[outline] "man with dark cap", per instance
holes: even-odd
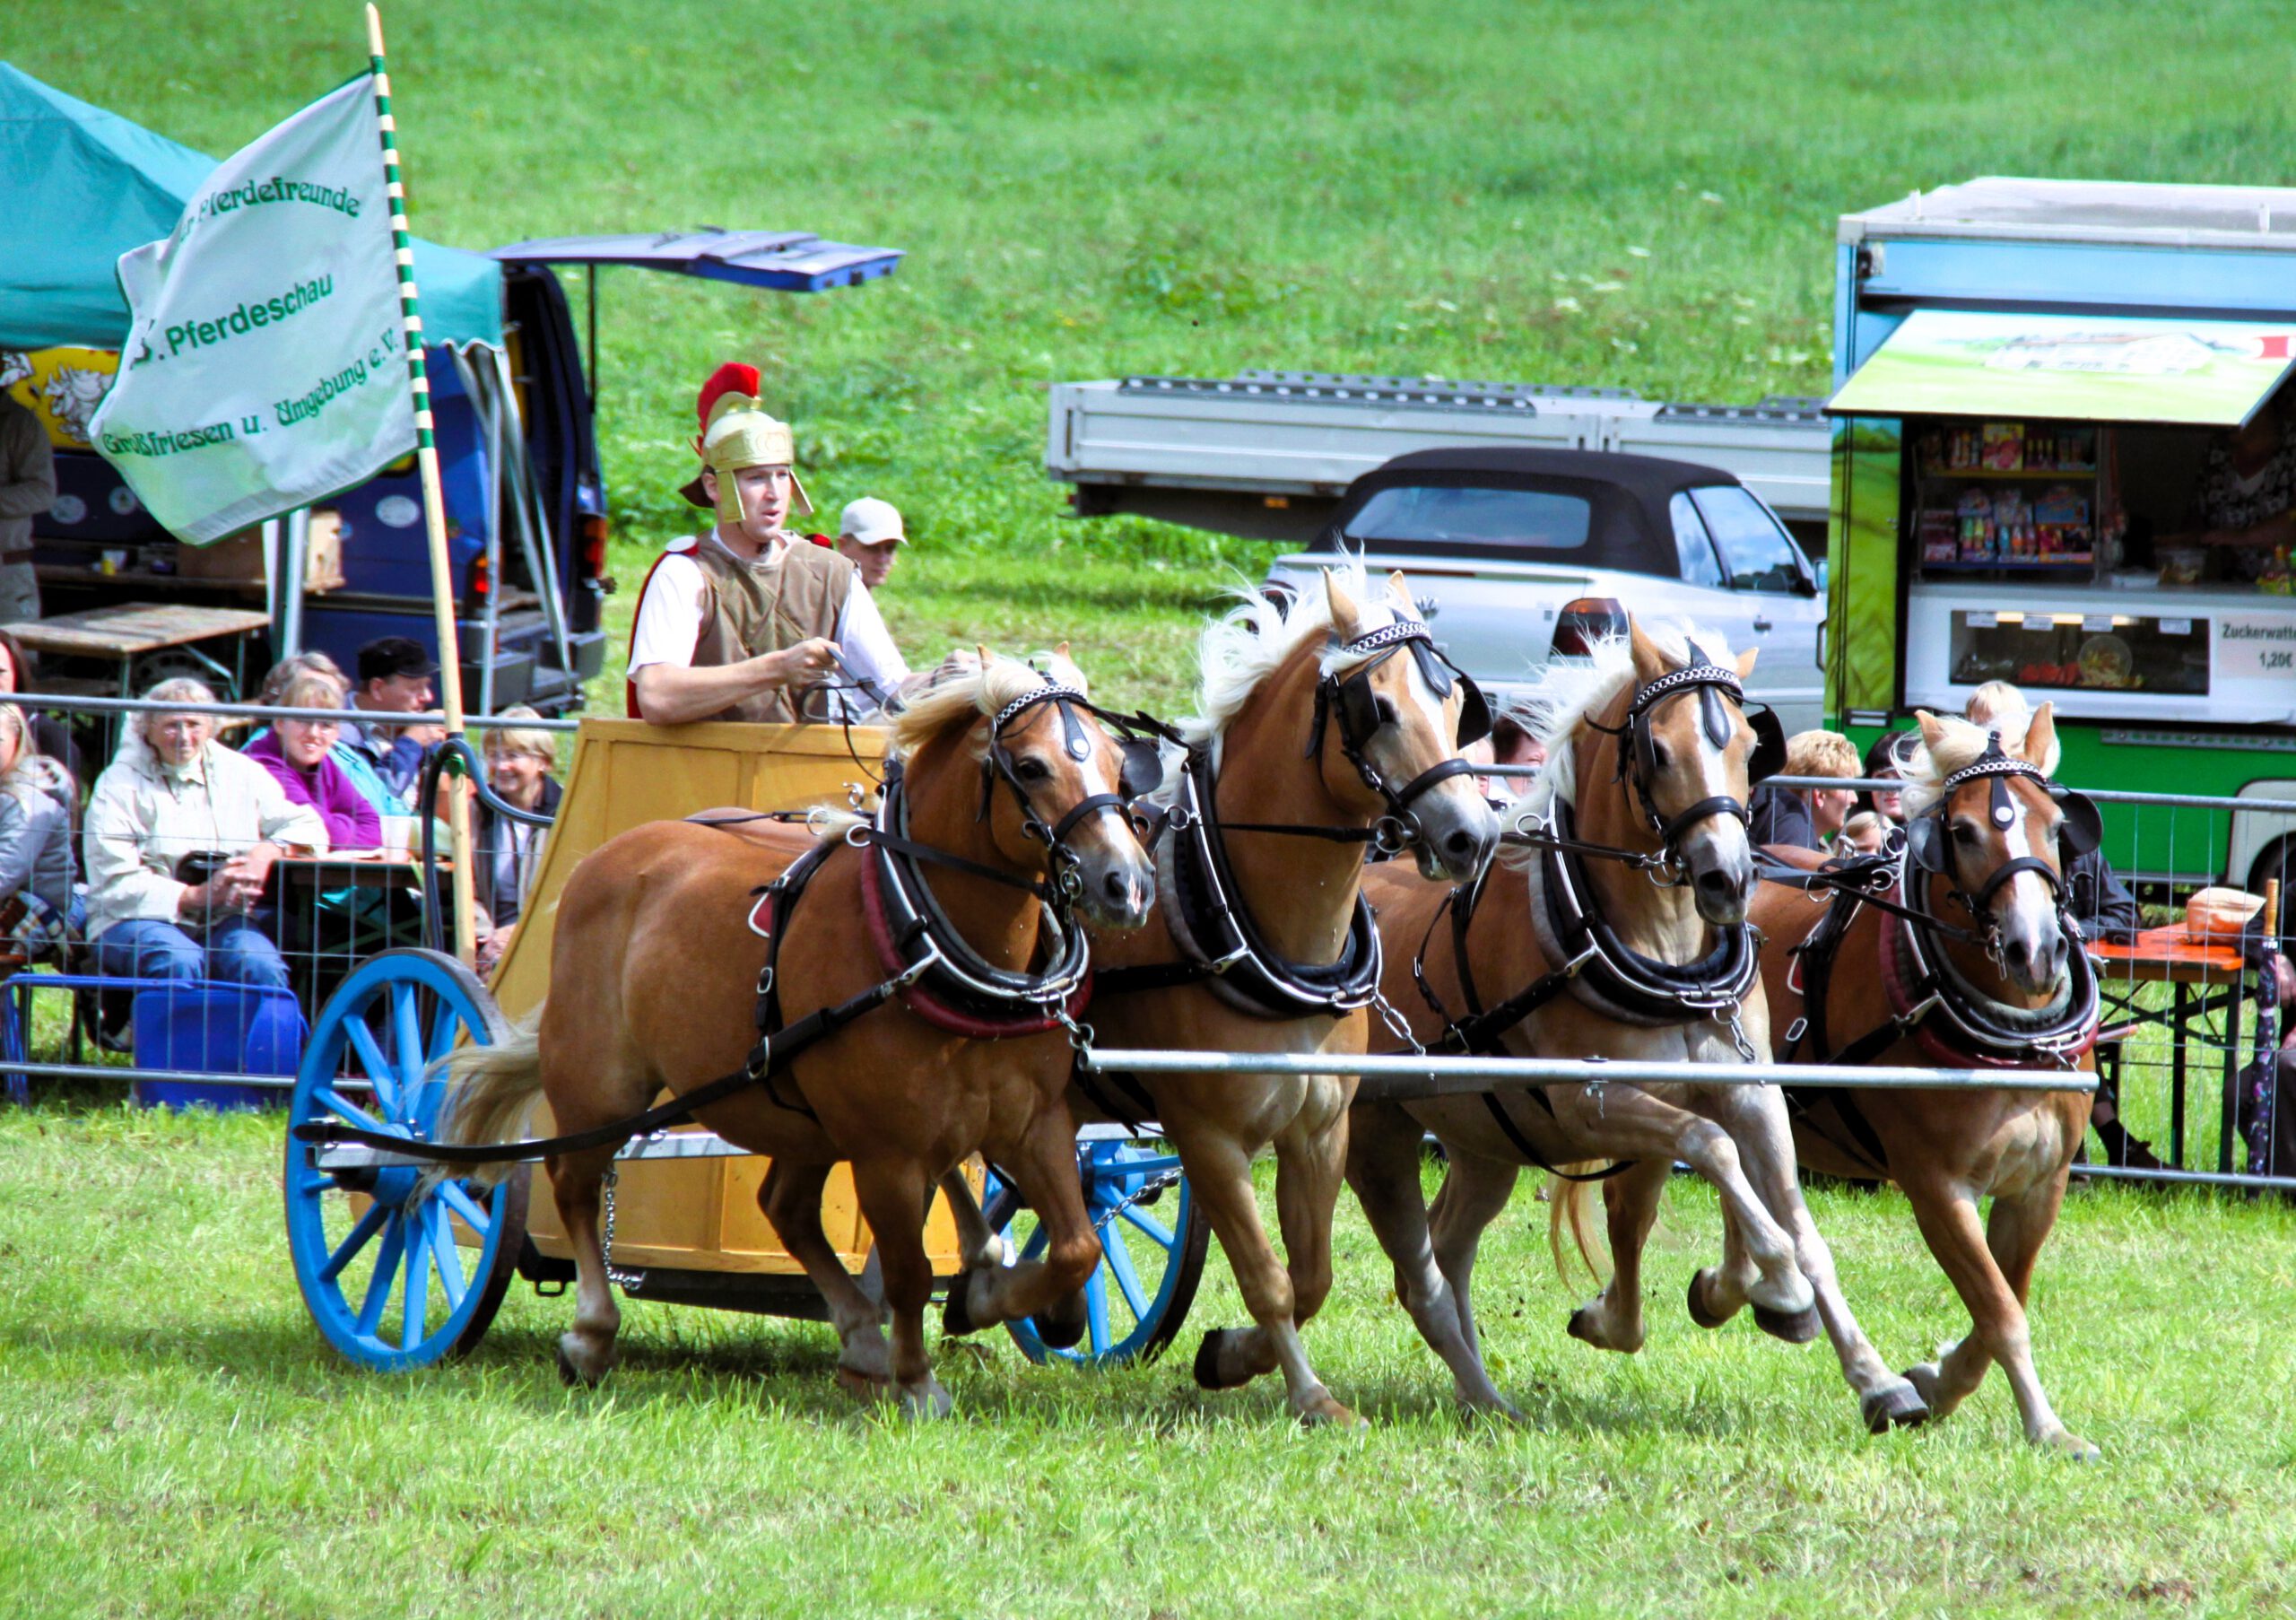
[[[700,476],[682,491],[691,503],[713,510],[713,527],[671,543],[648,572],[638,605],[628,663],[629,714],[664,726],[709,719],[778,722],[865,715],[881,706],[909,675],[852,560],[827,547],[796,543],[784,525],[794,503],[809,514],[813,509],[795,473],[792,430],[763,410],[755,368],[727,363],[712,375],[698,397]]]
[[[340,740],[367,759],[384,783],[410,806],[425,753],[443,735],[434,725],[401,726],[362,717],[427,712],[435,706],[431,680],[439,666],[421,644],[406,637],[383,637],[361,648],[356,661],[356,685],[351,696],[352,718],[343,723]]]

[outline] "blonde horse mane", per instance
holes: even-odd
[[[1511,831],[1526,831],[1531,820],[1543,819],[1556,803],[1575,801],[1578,791],[1574,743],[1587,722],[1636,682],[1636,675],[1630,638],[1606,635],[1593,645],[1590,658],[1551,659],[1530,691],[1507,710],[1507,717],[1546,747],[1546,762],[1514,806],[1508,821]],[[1687,664],[1692,640],[1713,663],[1734,665],[1735,655],[1719,631],[1669,622],[1640,623],[1643,633],[1672,664]],[[1502,848],[1501,862],[1523,867],[1535,852],[1518,844]]]
[[[1196,713],[1179,721],[1178,727],[1190,746],[1214,745],[1257,687],[1309,640],[1331,633],[1329,603],[1324,590],[1310,588],[1296,597],[1273,595],[1248,584],[1233,591],[1237,605],[1206,627],[1200,640],[1201,685]],[[1362,614],[1359,631],[1370,631],[1414,614],[1399,613],[1385,582],[1372,583],[1359,556],[1348,555],[1329,566],[1340,587],[1358,604]],[[1324,654],[1320,673],[1330,674],[1354,667],[1370,655],[1344,656],[1335,649]]]
[[[1999,732],[2003,751],[2016,757],[2025,744],[2031,714],[1997,717],[1995,721],[1982,725],[1950,715],[1931,717],[1942,733],[1935,748],[1926,742],[1911,752],[1903,768],[1903,801],[1908,816],[1918,816],[1935,807],[1947,777],[1982,758],[1993,733]],[[2045,772],[2053,776],[2059,762],[2060,748],[2053,738],[2046,759],[2038,763]]]
[[[1031,663],[991,654],[985,664],[973,653],[955,654],[927,687],[902,700],[891,718],[891,755],[905,762],[934,737],[954,725],[968,724],[978,716],[992,714],[1049,681],[1088,691],[1085,676],[1063,650],[1039,656],[1041,670]]]

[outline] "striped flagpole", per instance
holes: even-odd
[[[398,279],[417,439],[417,455],[431,569],[442,707],[448,736],[460,738],[465,729],[454,589],[422,341],[422,330],[379,13],[370,3],[365,7],[380,143],[391,210],[390,223]],[[453,935],[457,956],[467,964],[474,960],[473,918],[474,906],[470,824],[471,785],[458,773],[448,777]],[[433,806],[417,806],[416,814],[430,815]]]

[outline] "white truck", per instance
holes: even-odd
[[[1051,389],[1046,463],[1050,478],[1073,484],[1072,503],[1081,516],[1133,512],[1239,536],[1305,543],[1323,529],[1352,481],[1398,456],[1418,449],[1481,447],[1619,451],[1701,464],[1730,473],[1776,512],[1813,559],[1824,556],[1830,483],[1830,429],[1814,399],[1774,396],[1746,407],[1660,403],[1627,390],[1250,370],[1226,380],[1145,376],[1055,385]]]
[[[1054,388],[1047,469],[1076,487],[1071,500],[1081,515],[1128,511],[1300,547],[1272,563],[1269,585],[1293,591],[1345,553],[1408,571],[1446,651],[1503,703],[1515,697],[1552,650],[1626,610],[1688,619],[1762,651],[1748,695],[1773,705],[1790,731],[1821,723],[1824,604],[1821,586],[1830,475],[1830,428],[1811,400],[1770,399],[1746,408],[1660,405],[1622,391],[1250,371],[1224,381],[1144,377]]]

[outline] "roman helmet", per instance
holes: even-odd
[[[700,431],[692,444],[705,468],[719,475],[715,511],[721,521],[739,526],[747,517],[735,474],[738,469],[763,466],[789,466],[796,508],[809,516],[814,509],[795,471],[792,428],[767,413],[760,401],[761,378],[756,367],[731,362],[720,365],[702,387],[696,404]],[[690,504],[705,508],[711,505],[699,475],[680,491]]]

